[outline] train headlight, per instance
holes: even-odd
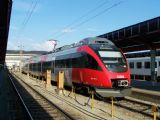
[[[119,80],[118,83],[119,88],[120,87],[124,87],[128,86],[128,80]]]

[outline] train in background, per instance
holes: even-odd
[[[126,58],[120,49],[115,46],[110,40],[103,38],[94,37],[92,38],[87,38],[83,40],[80,41],[80,42],[69,45],[64,46],[56,49],[52,52],[44,55],[38,56],[33,57],[24,61],[24,66],[22,70],[22,72],[31,75],[43,77],[45,78],[47,68],[48,69],[50,69],[52,74],[52,81],[56,81],[56,76],[58,75],[59,71],[64,71],[65,82],[64,80],[64,82],[66,86],[72,86],[80,88],[84,88],[89,90],[93,90],[97,93],[103,97],[123,97],[130,94],[131,93],[130,80],[130,71]]]
[[[131,74],[131,79],[135,79],[144,80],[151,81],[151,66],[150,59],[151,61],[150,55],[150,51],[146,50],[148,51],[137,52],[128,54],[125,54],[127,58],[130,68]],[[155,67],[156,80],[159,82],[160,82],[160,50],[157,50],[156,54]]]

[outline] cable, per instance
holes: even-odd
[[[103,6],[107,3],[109,2],[105,0],[106,1],[100,4],[94,8],[90,10],[83,15],[76,19],[72,22],[64,27],[63,29],[65,29],[71,26],[82,19],[89,15],[93,12],[94,12],[98,9]],[[58,31],[53,34],[55,34],[59,33],[59,31]]]
[[[123,3],[123,1],[121,1],[119,2],[114,4],[110,7],[105,9],[102,11],[91,17],[86,20],[83,21],[77,25],[71,28],[72,29],[74,29],[90,21],[91,20],[92,20],[97,17],[101,15],[102,14],[103,14],[113,8],[118,6],[119,5]],[[58,36],[56,37],[58,38],[64,35],[66,33],[62,33]]]
[[[35,8],[36,8],[38,1],[39,0],[35,0],[35,4],[33,5],[31,6],[33,6],[30,13],[27,18],[25,22],[24,21],[22,28],[22,32],[24,30],[32,15]]]
[[[22,25],[19,30],[17,36],[17,40],[18,38],[17,42],[20,42],[19,38],[20,36],[20,34],[21,36],[24,31],[33,13],[38,3],[38,0],[31,0],[31,4],[26,14],[26,16],[23,22],[22,21]],[[34,1],[35,1],[35,2],[34,3]]]
[[[26,17],[22,23],[22,25],[23,27],[25,23],[28,16],[29,16],[30,12],[31,8],[32,9],[34,1],[33,3],[33,0],[31,0],[31,4],[29,9],[28,10],[26,14]]]

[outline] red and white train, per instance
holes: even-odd
[[[44,55],[33,57],[27,60],[24,61],[25,65],[23,68],[23,72],[33,75],[38,76],[44,77],[45,75],[46,70],[49,69],[52,71],[52,79],[54,82],[57,75],[58,75],[59,71],[64,71],[65,77],[65,85],[67,86],[84,87],[90,89],[95,90],[95,92],[104,97],[122,97],[130,94],[131,89],[130,88],[130,71],[126,59],[124,55],[119,48],[118,48],[110,41],[104,38],[92,37],[94,38],[89,38],[82,40],[79,42],[71,45],[67,45],[57,49],[51,53],[46,54]]]

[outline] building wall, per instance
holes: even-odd
[[[5,62],[7,67],[9,68],[7,69],[12,69],[16,67],[20,68],[21,61],[25,59],[29,58],[36,55],[37,54],[22,54],[24,55],[17,54],[13,54],[9,53],[11,54],[6,54],[6,58]]]

